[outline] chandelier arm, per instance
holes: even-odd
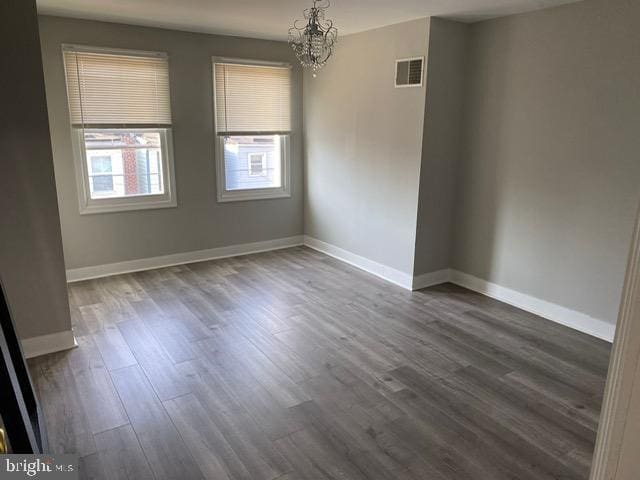
[[[324,25],[322,25],[324,31],[328,31],[332,29],[333,27],[333,21],[331,20],[325,20],[324,23]]]
[[[314,0],[314,8],[320,9],[324,10],[329,8],[331,5],[330,0]]]
[[[328,54],[325,59],[324,58],[323,64],[327,62],[332,55],[333,52],[331,48],[330,49],[329,47]]]
[[[301,19],[297,19],[294,21],[293,28],[294,28],[299,31],[303,31],[307,24],[308,23],[303,24],[305,25],[301,27],[298,26],[298,22],[303,22],[305,21]]]

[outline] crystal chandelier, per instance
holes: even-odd
[[[316,77],[316,71],[323,67],[332,54],[334,46],[337,40],[338,33],[331,20],[326,20],[324,12],[330,5],[329,0],[313,0],[313,5],[311,8],[304,10],[304,20],[296,20],[293,27],[289,29],[289,41],[297,57],[300,61],[303,67],[313,69],[313,77]],[[300,21],[301,25],[306,19],[306,24],[297,26]]]

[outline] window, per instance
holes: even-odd
[[[94,196],[108,195],[114,192],[114,187],[112,165],[112,159],[110,155],[96,155],[91,157],[91,161],[89,173],[89,177],[91,178],[91,189],[92,197]]]
[[[96,213],[138,209],[171,207],[176,205],[171,139],[171,114],[169,96],[168,59],[165,54],[124,50],[112,50],[65,45],[63,49],[67,89],[80,207],[80,213]]]
[[[217,139],[216,144],[217,197],[219,201],[249,200],[290,196],[289,158],[291,67],[287,64],[282,64],[213,58],[213,69],[214,107]]]
[[[85,130],[84,143],[86,155],[91,199],[104,198],[118,198],[130,196],[151,195],[162,195],[165,191],[162,177],[161,146],[160,134],[156,132],[111,130]]]

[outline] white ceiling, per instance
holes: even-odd
[[[288,30],[293,20],[302,16],[302,10],[311,4],[312,0],[37,0],[39,13],[140,25],[156,26],[181,30],[280,40],[286,39]],[[333,19],[341,36],[378,27],[429,16],[440,16],[470,22],[575,2],[579,0],[334,0],[327,14],[327,18]]]

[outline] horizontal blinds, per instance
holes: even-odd
[[[216,130],[219,135],[242,134],[277,134],[288,133],[291,129],[290,109],[291,83],[291,69],[287,66],[246,65],[227,63],[213,63],[214,72],[216,111]]]
[[[111,127],[118,126],[166,126],[171,124],[168,64],[166,56],[152,55],[146,56],[70,50],[64,52],[64,56],[69,106],[72,125],[80,126]]]

